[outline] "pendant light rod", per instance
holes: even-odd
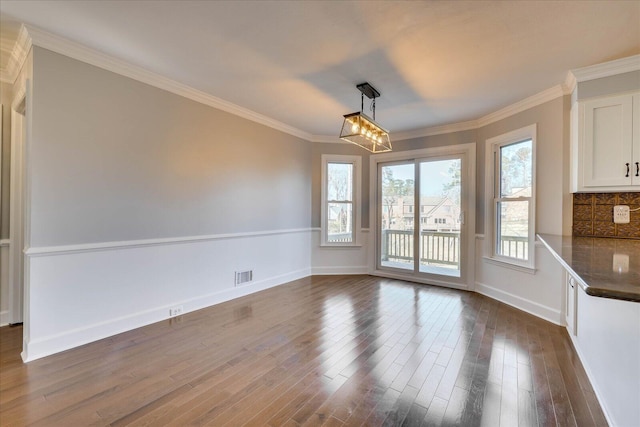
[[[367,82],[364,82],[356,86],[361,92],[361,112],[364,112],[364,96],[366,95],[369,99],[373,99],[372,104],[373,119],[375,120],[375,101],[377,97],[380,97],[380,92]]]

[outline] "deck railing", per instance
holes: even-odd
[[[528,259],[528,238],[519,236],[501,236],[500,247],[500,254],[506,256],[524,260]]]
[[[460,260],[460,232],[453,232],[420,231],[421,242],[420,247],[420,263],[439,264],[445,266],[459,266]],[[393,230],[387,229],[382,231],[381,239],[382,261],[401,261],[414,260],[414,230]],[[526,237],[502,236],[502,245],[501,250],[503,255],[522,259],[526,258],[528,247]]]

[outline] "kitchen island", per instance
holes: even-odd
[[[607,418],[611,426],[640,426],[640,241],[634,240],[562,236],[539,234],[538,238],[565,269],[564,309],[567,329]]]

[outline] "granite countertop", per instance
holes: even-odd
[[[640,302],[640,240],[606,238],[575,237],[544,234],[538,234],[538,238],[551,252],[558,261],[575,276],[578,282],[588,295],[631,301]]]

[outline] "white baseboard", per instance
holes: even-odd
[[[509,305],[516,308],[543,319],[551,322],[560,326],[565,326],[564,320],[561,312],[551,308],[504,291],[478,282],[476,282],[475,291],[481,294]]]
[[[368,266],[353,266],[347,267],[341,266],[337,267],[329,266],[324,266],[320,267],[312,267],[312,275],[353,275],[368,274]]]
[[[6,326],[9,324],[10,316],[10,312],[7,310],[5,310],[0,312],[0,327],[5,326]]]
[[[185,313],[194,311],[284,284],[310,275],[310,269],[304,269],[269,278],[261,281],[188,300],[179,301],[163,306],[83,327],[68,331],[61,334],[48,336],[25,343],[22,357],[24,362],[29,362],[56,353],[137,328],[168,319],[169,308],[178,305],[182,305]]]

